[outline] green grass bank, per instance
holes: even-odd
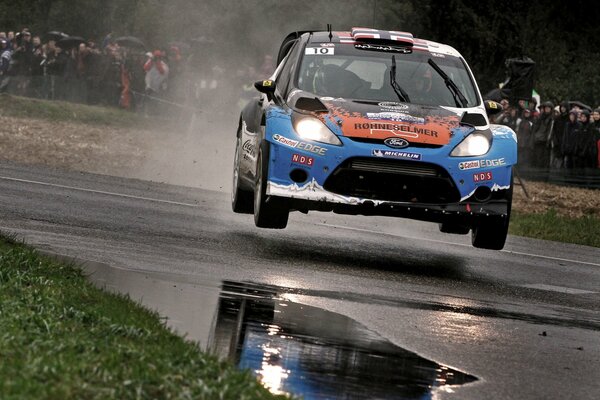
[[[600,218],[593,216],[572,217],[562,216],[557,213],[556,210],[551,209],[543,213],[534,213],[512,212],[509,228],[509,233],[513,235],[522,236],[553,241],[600,247]]]
[[[77,268],[57,262],[40,255],[34,250],[5,237],[0,237],[0,398],[5,399],[267,399],[286,398],[272,395],[247,371],[240,371],[233,366],[201,351],[197,345],[186,341],[169,330],[157,314],[147,310],[125,297],[108,293],[94,287]]]

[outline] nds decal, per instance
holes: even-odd
[[[493,175],[492,172],[488,172],[490,171],[486,172],[483,172],[474,174],[473,177],[474,182],[480,182],[489,181],[493,179]]]
[[[309,167],[313,166],[314,162],[314,158],[311,157],[298,154],[293,154],[292,157],[292,163],[294,163],[309,166]]]
[[[417,124],[425,124],[425,118],[415,117],[404,113],[392,112],[383,112],[373,113],[369,112],[365,114],[369,120],[381,120],[399,122],[405,122]]]
[[[328,149],[321,146],[295,140],[284,137],[278,134],[273,134],[273,140],[279,143],[288,147],[295,148],[301,150],[307,151],[321,156],[325,155]]]
[[[405,159],[417,160],[421,160],[421,154],[414,153],[408,152],[397,151],[387,150],[381,150],[374,149],[371,154],[376,157],[398,158]]]

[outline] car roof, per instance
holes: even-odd
[[[307,44],[331,43],[340,44],[352,44],[365,43],[391,45],[407,46],[411,47],[416,51],[427,51],[457,57],[461,57],[460,53],[451,46],[427,40],[414,37],[411,33],[398,31],[390,31],[365,28],[352,28],[352,31],[332,31],[330,36],[330,32],[325,31],[307,32],[303,32],[302,36],[308,35]]]

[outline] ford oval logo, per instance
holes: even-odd
[[[384,140],[384,144],[392,148],[405,148],[409,146],[410,144],[407,140],[400,138],[395,137],[391,137]]]

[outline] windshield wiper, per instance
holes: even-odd
[[[428,59],[428,62],[435,71],[443,78],[446,85],[452,94],[454,98],[455,102],[458,107],[466,108],[468,104],[467,100],[456,84],[432,59]]]
[[[392,62],[390,72],[390,83],[394,91],[398,97],[401,102],[410,102],[409,96],[396,81],[396,64],[395,57],[393,54],[392,58]]]

